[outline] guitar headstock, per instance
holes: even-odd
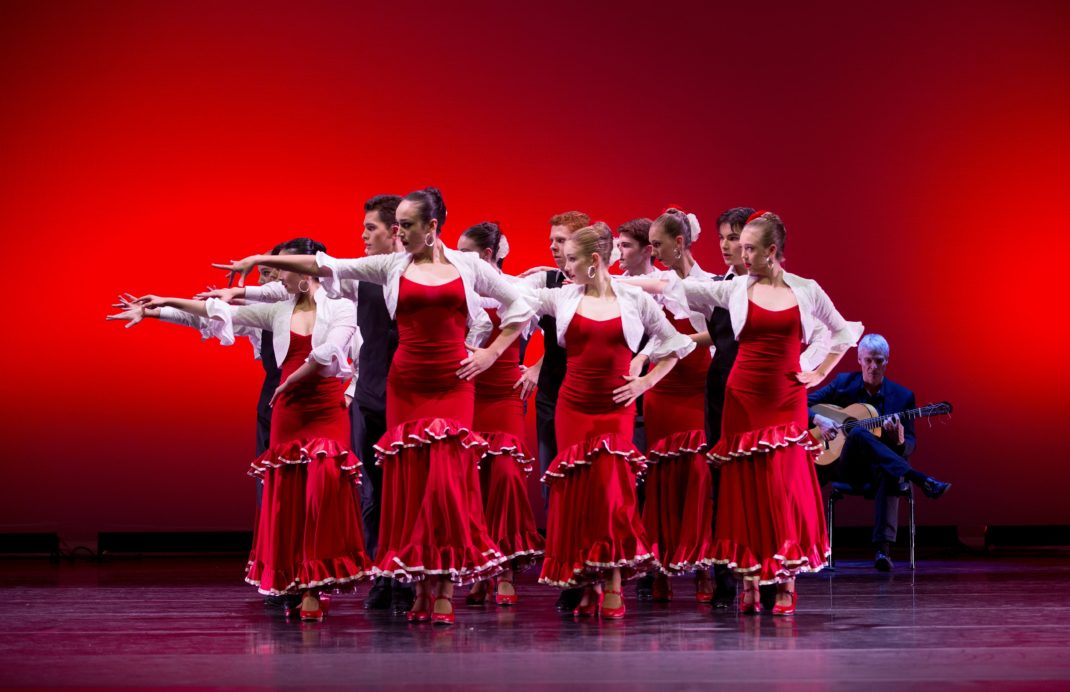
[[[931,403],[921,408],[921,414],[924,416],[948,415],[952,412],[953,408],[950,402],[944,401],[945,402]]]

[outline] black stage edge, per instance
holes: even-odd
[[[230,531],[228,532],[101,532],[98,536],[98,552],[101,557],[108,555],[203,555],[246,554],[250,551],[252,544],[252,531]]]
[[[0,533],[0,555],[7,557],[40,556],[47,556],[52,559],[57,559],[60,555],[60,541],[57,533],[39,532],[37,533]]]
[[[1034,525],[1030,526],[987,526],[984,535],[984,542],[986,549],[1033,547],[1063,547],[1070,546],[1070,525]]]

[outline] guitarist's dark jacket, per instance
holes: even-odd
[[[831,404],[842,408],[855,403],[866,403],[874,406],[881,415],[888,414],[916,408],[915,396],[912,391],[886,378],[877,393],[871,397],[864,387],[862,372],[840,374],[824,387],[811,391],[808,395],[808,405],[812,407],[817,404]],[[881,438],[891,449],[904,458],[908,458],[915,448],[915,426],[913,420],[904,420],[905,444],[901,446],[889,444],[894,441],[890,435],[884,434]],[[810,424],[813,424],[813,411],[810,410]]]

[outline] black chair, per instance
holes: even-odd
[[[832,482],[827,505],[827,523],[830,553],[829,567],[835,569],[835,559],[833,553],[833,536],[835,512],[835,504],[846,497],[852,496],[859,497],[872,501],[875,499],[876,487],[871,484],[866,484],[860,487],[841,482]],[[915,556],[915,498],[912,484],[901,479],[898,486],[889,490],[889,496],[906,498],[909,508],[909,547],[910,567],[913,571],[916,565]]]

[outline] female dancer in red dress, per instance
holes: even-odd
[[[793,584],[796,573],[823,569],[830,551],[820,492],[811,456],[818,446],[807,431],[806,388],[818,385],[862,334],[862,324],[846,322],[817,283],[786,272],[781,268],[786,232],[778,215],[759,211],[750,218],[741,235],[743,258],[749,274],[730,281],[673,281],[661,290],[686,298],[691,308],[709,315],[716,306],[728,309],[740,349],[727,382],[721,438],[709,455],[722,465],[715,534],[715,558],[745,580],[740,602],[741,612],[760,612],[759,584],[778,584],[774,615],[793,614],[797,600]],[[800,371],[800,342],[813,342],[820,322],[828,329],[828,353],[814,371]]]
[[[551,487],[545,557],[539,582],[565,588],[586,585],[584,596],[574,613],[579,616],[623,617],[625,611],[620,581],[656,563],[638,512],[635,487],[636,474],[644,468],[644,459],[632,443],[635,399],[667,374],[679,359],[695,348],[693,341],[675,331],[655,302],[639,290],[613,281],[606,270],[613,243],[611,230],[601,223],[576,231],[565,244],[565,273],[574,283],[559,289],[534,289],[538,313],[556,317],[558,343],[567,351],[566,375],[560,391],[555,418],[558,453],[543,479]],[[630,363],[644,332],[655,342],[650,354],[656,365],[642,377],[628,375]]]
[[[673,596],[668,576],[694,571],[696,579],[696,599],[701,603],[712,603],[713,589],[707,568],[713,564],[713,529],[712,478],[706,454],[707,448],[704,417],[705,378],[711,359],[705,321],[701,314],[692,312],[685,303],[670,304],[663,294],[661,302],[674,327],[683,334],[694,335],[701,344],[645,395],[644,414],[649,447],[643,518],[648,538],[655,543],[660,569],[653,584],[652,596],[655,601],[668,602]],[[693,259],[690,248],[700,231],[695,218],[673,208],[655,220],[650,229],[649,237],[654,257],[680,278],[692,277],[702,279],[708,276]],[[633,362],[633,373],[645,363],[646,357],[642,352]]]
[[[398,323],[399,343],[387,380],[387,432],[376,446],[384,470],[382,515],[375,573],[417,583],[417,595],[409,620],[453,624],[452,586],[486,579],[499,572],[503,558],[486,527],[476,465],[487,443],[471,432],[474,412],[474,379],[504,353],[534,312],[518,291],[478,257],[445,248],[437,237],[446,219],[445,204],[436,188],[409,193],[397,208],[396,217],[404,253],[340,260],[327,255],[279,257],[255,255],[235,263],[214,266],[242,275],[261,264],[320,276],[329,295],[341,294],[340,281],[366,281],[383,284],[387,307]],[[491,326],[479,302],[481,294],[500,302],[501,334],[486,348],[465,347],[465,330],[470,327],[469,341],[478,343]]]
[[[492,538],[498,545],[506,561],[496,580],[495,603],[505,606],[514,605],[519,600],[513,584],[513,572],[528,566],[543,554],[544,539],[538,530],[528,494],[527,479],[531,472],[533,459],[525,444],[524,409],[515,383],[520,379],[520,340],[516,340],[491,367],[476,378],[474,429],[488,444],[480,463],[480,481],[487,525]],[[485,222],[468,228],[458,240],[458,250],[476,253],[491,266],[499,270],[508,250],[508,244],[497,223]],[[494,326],[489,340],[494,340],[500,332],[499,304],[488,297],[483,305]],[[488,581],[475,583],[465,602],[475,605],[486,601]]]
[[[317,279],[282,270],[278,277],[292,296],[288,301],[234,307],[214,298],[202,301],[146,296],[137,301],[144,309],[175,308],[207,320],[207,329],[225,345],[233,344],[236,326],[273,332],[273,344],[263,344],[261,348],[273,348],[280,366],[282,382],[273,394],[270,447],[253,462],[250,474],[263,479],[263,501],[258,513],[246,580],[267,595],[301,594],[300,619],[319,620],[325,614],[318,595],[321,590],[349,585],[365,576],[371,564],[364,548],[357,487],[360,483],[359,462],[348,448],[350,436],[343,381],[352,373],[347,359],[356,326],[356,313],[350,301],[329,299]],[[284,244],[282,254],[305,254],[323,250],[322,244],[302,237]]]

